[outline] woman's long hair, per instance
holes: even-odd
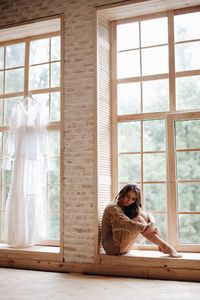
[[[137,184],[128,184],[122,188],[118,194],[115,199],[116,203],[120,206],[122,206],[122,201],[123,199],[129,191],[134,191],[136,194],[136,201],[132,204],[123,208],[123,210],[126,216],[127,216],[131,219],[138,215],[138,214],[142,207],[141,198],[141,194],[140,189]]]

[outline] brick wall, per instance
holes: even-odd
[[[0,27],[4,25],[12,24],[28,20],[59,14],[64,14],[64,253],[65,261],[70,262],[80,262],[89,263],[94,262],[95,240],[95,228],[94,223],[96,214],[94,208],[97,197],[95,193],[95,129],[96,125],[95,112],[94,69],[95,71],[94,58],[94,6],[117,2],[119,0],[83,0],[79,1],[75,0],[21,0],[17,1],[11,0],[0,0]]]

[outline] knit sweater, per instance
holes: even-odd
[[[132,220],[125,215],[122,209],[119,205],[110,203],[112,204],[108,204],[104,211],[102,222],[102,241],[103,245],[106,240],[108,240],[112,239],[115,246],[119,246],[122,239],[133,239],[139,235],[145,228],[146,227],[144,224]]]

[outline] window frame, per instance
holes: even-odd
[[[59,237],[60,238],[56,240],[52,239],[46,239],[38,242],[36,245],[43,246],[54,246],[63,248],[63,174],[64,170],[62,162],[64,153],[63,152],[63,143],[64,145],[63,136],[63,74],[63,16],[59,16],[55,18],[47,18],[46,20],[38,22],[39,25],[30,22],[29,25],[24,24],[24,27],[33,25],[30,36],[0,42],[0,47],[4,46],[17,44],[22,42],[25,43],[25,50],[24,73],[24,80],[23,91],[19,92],[7,93],[3,92],[0,96],[0,101],[5,98],[14,97],[25,96],[29,94],[35,95],[40,94],[51,94],[55,92],[60,92],[60,121],[49,121],[47,128],[47,132],[59,131],[60,135],[60,150],[59,154],[60,164],[60,176],[59,180],[60,194],[59,200],[60,208],[59,212],[60,218],[59,225],[60,223]],[[30,42],[33,41],[48,38],[57,37],[55,36],[60,36],[60,60],[59,58],[60,65],[60,83],[59,87],[50,87],[51,80],[51,76],[49,76],[49,87],[44,89],[39,89],[29,90],[29,72],[31,65],[29,65],[29,60]],[[55,28],[57,29],[59,21],[60,25],[60,30],[54,30],[40,34],[38,34],[39,29],[40,25],[42,30],[42,25],[44,21],[47,26],[48,20],[53,28],[55,21],[56,23]],[[9,126],[4,126],[0,126],[0,132],[9,131]],[[20,34],[24,35],[23,24],[19,24],[18,31],[19,29]],[[51,64],[58,61],[52,61],[50,56],[49,62],[48,60],[49,69],[51,68]],[[14,30],[17,28],[13,26],[8,28]],[[37,34],[34,35],[34,26],[35,26]],[[4,244],[5,240],[1,240],[0,243]],[[4,67],[5,65],[5,54],[4,56]],[[47,182],[47,189],[49,184]],[[5,68],[3,70],[5,73]],[[5,82],[5,75],[4,80]]]
[[[181,14],[200,11],[200,6],[197,7],[195,7],[166,11],[168,12],[155,13],[143,16],[134,17],[115,21],[111,21],[111,80],[111,86],[112,126],[111,134],[112,144],[112,198],[114,198],[118,192],[118,123],[126,121],[132,121],[136,120],[140,121],[158,119],[162,119],[166,122],[166,126],[168,134],[166,136],[167,143],[166,148],[166,153],[167,175],[166,179],[167,197],[167,217],[169,242],[179,250],[184,251],[196,251],[200,250],[200,245],[188,245],[178,244],[176,239],[177,227],[176,214],[174,210],[175,196],[171,197],[170,189],[174,190],[174,183],[171,187],[172,182],[171,177],[173,178],[173,173],[169,171],[169,165],[175,164],[175,160],[172,155],[174,142],[172,144],[172,125],[169,120],[171,120],[172,116],[188,117],[195,120],[199,110],[193,110],[193,112],[188,113],[186,110],[182,111],[176,111],[175,81],[177,77],[196,75],[200,75],[200,70],[175,72],[175,55],[174,44],[175,46],[174,37],[174,16]],[[117,79],[117,58],[116,35],[116,29],[118,24],[123,24],[131,22],[163,17],[163,16],[167,16],[168,20],[168,33],[169,67],[168,74],[155,75],[151,75],[134,78]],[[117,83],[127,83],[136,81],[141,82],[151,79],[161,79],[164,78],[169,78],[169,111],[163,112],[142,113],[129,115],[117,115]],[[155,246],[133,246],[137,249],[155,249]],[[143,186],[143,177],[140,184]],[[173,159],[173,162],[169,161],[169,159]],[[140,168],[143,169],[143,163]]]

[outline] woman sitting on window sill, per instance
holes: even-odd
[[[161,238],[159,229],[155,225],[155,220],[153,216],[145,213],[142,209],[141,199],[141,195],[139,187],[135,184],[128,184],[122,189],[116,197],[114,203],[111,203],[105,208],[102,221],[102,244],[106,254],[111,255],[122,255],[128,253],[131,249],[132,245],[140,234],[141,234],[147,239],[158,246],[159,250],[164,253],[169,255],[170,257],[179,258],[181,257],[174,248]]]

